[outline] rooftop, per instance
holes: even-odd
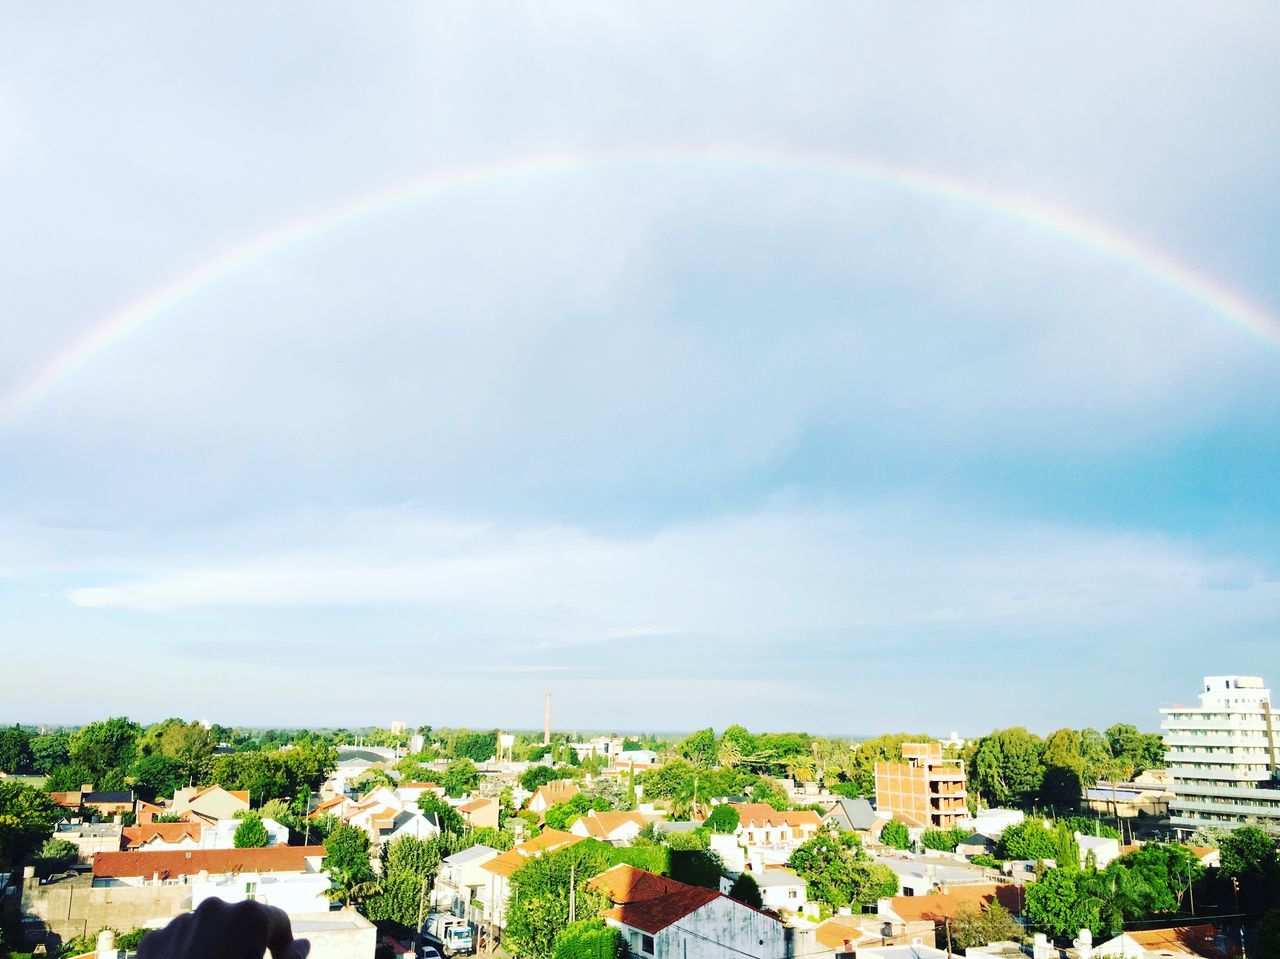
[[[700,908],[721,897],[720,893],[706,888],[689,885],[620,863],[590,881],[589,887],[608,896],[614,904],[614,908],[604,911],[603,916],[651,934],[659,932]]]

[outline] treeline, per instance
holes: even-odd
[[[299,792],[315,790],[336,766],[336,751],[327,740],[309,733],[296,734],[286,742],[256,741],[253,749],[219,755],[214,752],[219,743],[218,728],[173,718],[145,727],[125,717],[115,717],[74,730],[39,734],[17,725],[0,731],[0,768],[14,772],[27,772],[45,775],[44,790],[56,792],[75,791],[87,784],[99,791],[132,791],[147,801],[170,796],[180,787],[216,783],[230,789],[248,789],[255,806],[275,798],[296,799]]]

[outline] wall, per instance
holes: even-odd
[[[45,886],[26,886],[22,899],[23,919],[42,922],[49,930],[65,939],[88,933],[92,934],[105,927],[126,931],[145,926],[157,920],[164,921],[191,908],[191,887],[183,885],[163,885],[138,888],[121,886],[93,888],[91,878],[66,880]]]
[[[788,954],[787,931],[782,923],[731,900],[720,898],[684,917],[655,936],[655,959],[744,959],[748,957],[775,959]],[[637,945],[632,946],[632,956],[640,956],[637,939]]]

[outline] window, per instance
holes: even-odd
[[[641,951],[651,955],[654,953],[654,940],[653,936],[644,933],[641,937]]]
[[[245,899],[249,901],[254,901],[256,898],[257,881],[253,882],[246,882],[245,887]]]

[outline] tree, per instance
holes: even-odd
[[[763,908],[763,901],[758,884],[750,873],[742,872],[732,884],[728,894],[731,898],[745,905],[758,909]]]
[[[251,814],[244,817],[235,830],[233,842],[235,848],[259,848],[268,846],[270,842],[270,837],[261,817]]]
[[[1243,826],[1220,839],[1220,869],[1224,874],[1234,877],[1257,876],[1274,868],[1277,857],[1276,842],[1261,829],[1251,826]]]
[[[1105,736],[1094,728],[1085,728],[1080,731],[1080,749],[1082,765],[1081,776],[1083,784],[1091,786],[1105,775],[1110,762],[1113,758],[1109,743]]]
[[[1054,858],[1058,850],[1053,836],[1040,820],[1029,819],[1007,827],[997,841],[997,857],[1001,859],[1018,859],[1035,861]]]
[[[349,905],[374,878],[370,860],[369,839],[363,831],[345,824],[334,829],[325,840],[326,855],[324,866],[330,873],[333,884],[330,894]]]
[[[449,762],[441,780],[441,784],[449,796],[459,798],[468,795],[476,786],[479,780],[479,773],[474,763],[470,759],[460,758]]]
[[[425,792],[419,797],[418,804],[421,811],[425,814],[434,815],[443,833],[460,834],[465,831],[465,823],[460,813],[441,798],[430,792]]]
[[[880,840],[884,845],[903,850],[907,850],[912,846],[908,827],[904,823],[892,818],[883,828],[880,835]]]
[[[31,738],[27,732],[16,724],[11,727],[0,729],[0,771],[15,773],[31,769],[33,758],[31,747]]]
[[[9,865],[14,865],[51,836],[55,826],[63,814],[63,810],[54,803],[47,793],[29,786],[8,780],[0,780],[0,860]]]
[[[520,785],[526,792],[535,792],[538,787],[562,778],[561,773],[557,772],[553,767],[545,765],[533,765],[520,776]]]
[[[149,802],[154,802],[157,797],[172,797],[176,790],[186,785],[189,780],[178,760],[158,753],[140,756],[135,762],[131,771],[135,789],[140,797]]]
[[[544,812],[544,822],[549,829],[566,830],[580,817],[590,810],[607,811],[611,808],[607,800],[598,796],[592,797],[580,792],[568,801],[554,804]]]
[[[434,837],[424,840],[404,836],[389,843],[382,852],[382,878],[377,891],[364,902],[363,909],[367,917],[374,921],[390,920],[411,928],[416,927],[421,899],[438,873],[443,858],[457,850],[462,844],[457,837],[449,836]]]
[[[555,940],[553,959],[624,959],[627,953],[625,942],[620,930],[606,925],[601,919],[595,918],[576,921],[567,925]]]
[[[79,850],[75,844],[65,839],[50,838],[45,840],[37,854],[37,858],[43,861],[49,872],[58,872],[77,862],[79,858]]]
[[[1171,914],[1179,910],[1189,887],[1203,877],[1205,871],[1197,856],[1187,847],[1175,844],[1147,843],[1137,850],[1110,863],[1104,872],[1114,880],[1109,899],[1120,901],[1124,920],[1147,919],[1159,914]]]
[[[65,765],[69,760],[69,737],[67,733],[57,733],[35,736],[30,743],[34,770],[39,773],[48,774],[56,767]]]
[[[1075,769],[1062,766],[1051,765],[1046,767],[1041,788],[1040,799],[1043,804],[1059,809],[1074,810],[1079,808],[1082,795],[1082,782],[1079,774]]]
[[[675,748],[675,753],[681,757],[696,765],[709,768],[715,765],[717,756],[717,741],[714,729],[709,727],[693,733],[678,743]]]
[[[137,755],[140,726],[124,717],[115,717],[104,721],[92,723],[70,736],[69,759],[72,764],[83,766],[91,771],[91,781],[100,789],[112,788],[107,784],[109,774],[116,774],[122,778],[124,774],[132,765]]]
[[[985,945],[992,942],[1007,941],[1022,942],[1023,929],[1008,911],[996,900],[979,908],[967,903],[959,907],[951,924],[951,942],[955,948],[967,950],[971,947]]]
[[[716,806],[703,824],[712,832],[717,833],[734,833],[740,825],[740,817],[737,811],[729,804],[721,804]]]
[[[797,848],[790,857],[789,864],[807,884],[810,897],[828,904],[834,908],[850,906],[853,868],[860,858],[861,849],[855,833],[821,833]]]
[[[495,757],[497,750],[497,735],[496,731],[481,733],[464,732],[459,734],[453,745],[451,755],[458,759],[468,759],[474,762],[486,762]]]
[[[855,751],[847,773],[848,778],[857,788],[856,795],[866,796],[874,794],[875,788],[874,766],[878,762],[899,762],[902,758],[902,745],[905,743],[930,741],[931,737],[924,734],[898,733],[883,735],[860,743]]]
[[[957,846],[970,835],[968,831],[957,827],[952,829],[946,830],[929,829],[924,831],[921,837],[921,844],[928,849],[947,852],[954,852]]]
[[[1255,948],[1258,955],[1267,956],[1280,956],[1280,907],[1276,907],[1267,912],[1258,925],[1256,933],[1256,944]]]
[[[571,876],[576,902],[576,919],[597,918],[609,902],[602,894],[588,888],[589,880],[612,865],[607,847],[595,841],[587,840],[526,861],[511,877],[512,890],[508,917],[504,937],[507,951],[524,959],[550,959],[554,954],[557,937],[568,924]]]
[[[1042,742],[1024,728],[1016,727],[994,732],[980,741],[974,759],[974,780],[978,790],[988,803],[998,806],[1008,805],[1029,806],[1040,793],[1044,774]]]
[[[1099,898],[1086,895],[1083,890],[1083,877],[1087,874],[1052,868],[1039,880],[1026,887],[1024,914],[1028,927],[1045,931],[1054,938],[1074,936],[1083,928],[1088,928],[1096,934],[1102,930]]]

